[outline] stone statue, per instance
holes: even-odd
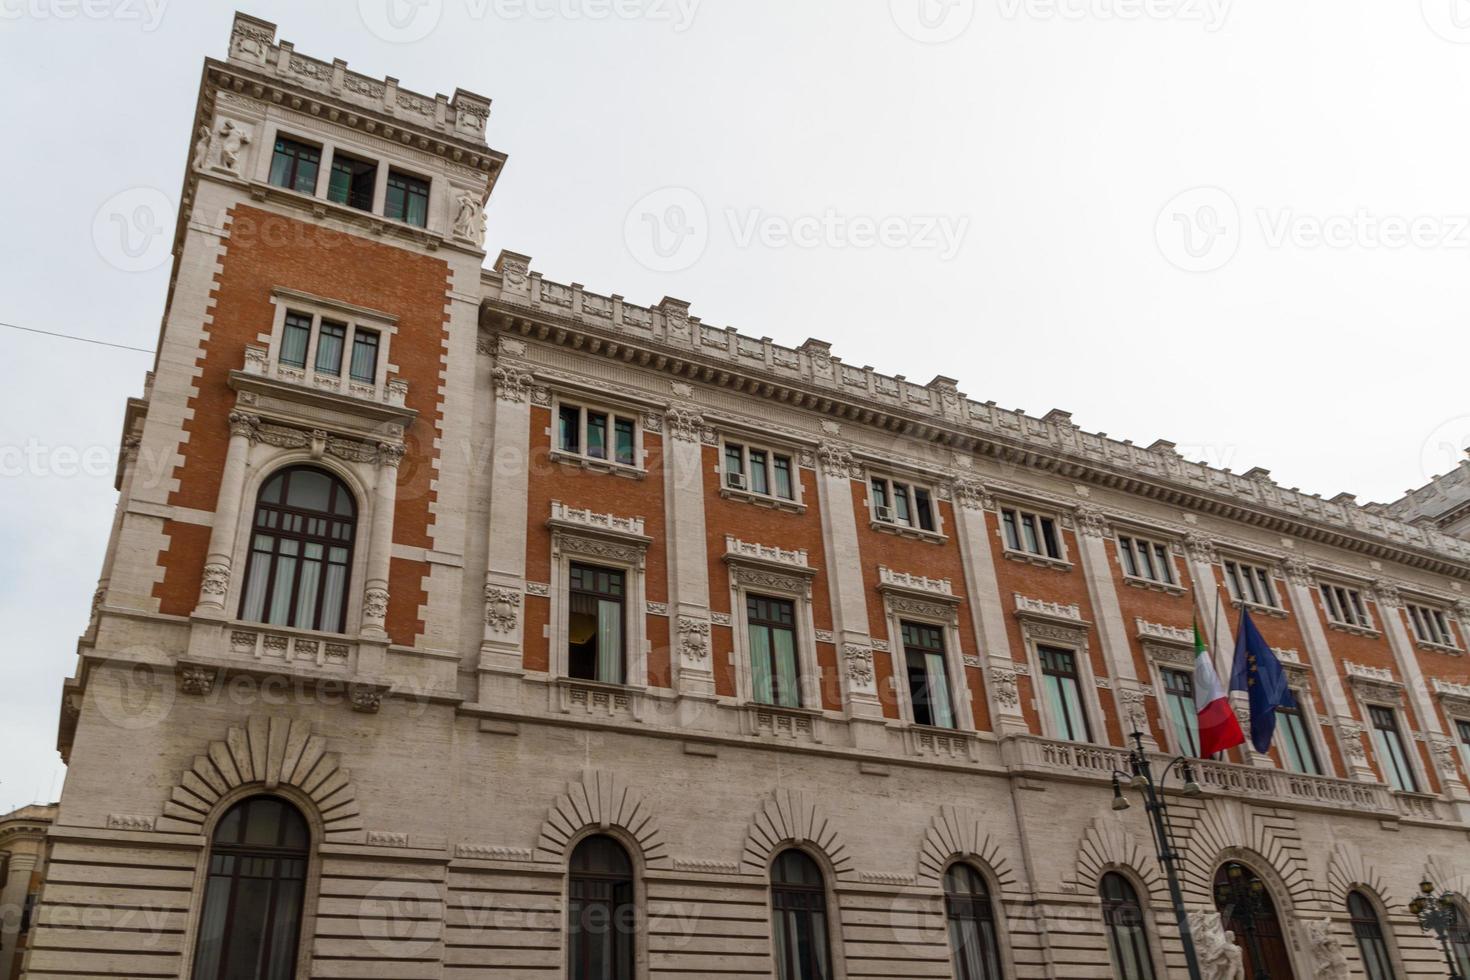
[[[1242,951],[1234,942],[1234,933],[1224,929],[1221,916],[1215,911],[1199,910],[1190,914],[1189,921],[1203,980],[1244,980]]]
[[[234,173],[239,173],[239,155],[244,146],[251,142],[248,128],[231,120],[224,120],[219,131],[222,140],[220,151],[220,163],[224,169]]]
[[[1306,922],[1306,929],[1313,955],[1315,980],[1345,980],[1348,976],[1348,963],[1338,939],[1334,934],[1333,922],[1329,916],[1322,919]]]
[[[485,217],[479,202],[470,191],[461,191],[456,200],[458,208],[453,227],[455,236],[479,244],[483,243],[485,231]]]
[[[193,159],[193,166],[198,169],[203,169],[207,164],[212,138],[209,126],[201,123],[198,133],[198,137],[194,146]]]

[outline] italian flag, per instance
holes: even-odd
[[[1194,625],[1195,658],[1193,679],[1195,705],[1198,718],[1199,750],[1201,758],[1210,757],[1224,750],[1245,743],[1245,737],[1201,637],[1197,621]]]

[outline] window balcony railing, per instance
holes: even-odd
[[[1448,819],[1443,802],[1432,795],[1396,793],[1384,785],[1203,760],[1195,763],[1196,780],[1207,795],[1240,797],[1259,802],[1349,811],[1415,820],[1442,822]],[[1109,779],[1115,770],[1128,772],[1128,752],[1121,748],[1055,740],[1032,736],[1012,736],[1003,742],[1003,755],[1009,768],[1057,777],[1101,781]]]
[[[315,370],[312,365],[298,366],[283,364],[273,354],[268,344],[250,343],[245,348],[244,374],[299,385],[319,391],[337,394],[395,407],[405,406],[409,383],[401,378],[370,382],[354,378],[346,371],[334,374]]]

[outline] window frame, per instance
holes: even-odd
[[[642,692],[648,688],[648,653],[646,558],[651,539],[639,533],[626,533],[612,529],[616,522],[627,520],[613,515],[594,515],[609,518],[608,526],[594,527],[560,516],[564,511],[559,500],[551,502],[551,563],[548,587],[549,597],[548,630],[550,646],[547,661],[549,679],[567,684],[601,686],[620,691]],[[571,677],[569,670],[570,581],[572,564],[589,565],[624,572],[624,683],[619,685]]]
[[[801,639],[798,621],[798,606],[796,600],[788,596],[767,594],[751,588],[744,592],[745,605],[741,612],[744,618],[744,622],[748,664],[754,664],[754,651],[751,638],[756,629],[764,629],[773,633],[779,629],[791,633],[793,668],[796,690],[795,704],[788,704],[781,701],[782,694],[774,647],[768,649],[771,660],[771,681],[774,700],[764,701],[756,699],[754,688],[754,669],[751,665],[752,683],[752,703],[766,707],[787,708],[801,708],[805,694],[801,676]],[[790,622],[782,622],[777,618],[762,618],[755,615],[753,608],[763,602],[783,605],[790,608]]]
[[[550,458],[555,461],[574,463],[588,469],[642,476],[647,474],[644,441],[644,412],[640,409],[554,392],[551,399],[549,432],[550,444]],[[604,444],[608,452],[604,458],[588,454],[588,418],[594,415],[601,415],[606,417],[606,432]],[[633,438],[633,463],[623,463],[616,460],[617,447],[616,443],[617,423],[620,419],[631,422]],[[561,437],[561,413],[565,409],[578,411],[578,446],[576,450],[563,449]]]
[[[271,373],[277,379],[343,395],[377,401],[385,400],[390,372],[396,372],[397,366],[391,363],[391,342],[398,329],[396,316],[347,303],[277,286],[270,296],[275,309],[269,345]],[[316,363],[323,320],[345,325],[342,349],[342,363],[337,374],[317,371]],[[351,357],[359,330],[377,335],[377,352],[373,380],[369,382],[353,378],[351,372]],[[310,318],[310,331],[302,365],[282,361],[287,321],[293,315]]]
[[[766,904],[769,915],[772,971],[773,977],[779,978],[783,975],[778,953],[777,934],[785,929],[777,920],[777,891],[820,897],[828,974],[821,980],[832,980],[845,976],[845,968],[841,965],[844,950],[838,904],[833,889],[834,874],[823,856],[803,847],[789,844],[777,849],[771,856],[766,873]],[[775,865],[787,852],[797,852],[814,866],[821,880],[821,886],[801,885],[775,881]],[[801,975],[799,969],[795,976],[799,979]]]
[[[1461,764],[1466,775],[1470,777],[1470,717],[1463,717],[1447,713],[1449,722],[1460,748]],[[1465,913],[1470,917],[1470,909]],[[1469,917],[1466,922],[1470,922]]]
[[[995,510],[997,525],[996,531],[1003,556],[1010,559],[1041,565],[1060,568],[1072,568],[1064,533],[1068,525],[1061,513],[1021,501],[1006,499],[997,501]],[[1035,521],[1034,533],[1043,550],[1034,552],[1026,548],[1021,529],[1024,521],[1028,517]],[[1057,554],[1053,555],[1048,553],[1045,547],[1045,522],[1050,522]],[[1013,523],[1009,527],[1006,520],[1008,513],[1013,515]],[[1011,528],[1014,527],[1015,547],[1011,542]]]
[[[905,587],[886,579],[885,566],[879,566],[879,589],[882,594],[894,693],[902,724],[952,734],[974,732],[975,726],[972,700],[959,625],[960,598],[954,595]],[[903,623],[936,628],[942,634],[946,677],[954,720],[953,728],[917,722],[907,673],[907,652],[903,639]]]
[[[1369,980],[1399,980],[1399,966],[1391,927],[1385,929],[1385,910],[1377,897],[1362,887],[1356,887],[1348,890],[1344,900],[1344,908],[1347,913],[1354,940],[1359,956],[1363,976]],[[1378,965],[1370,967],[1368,952],[1364,940],[1375,941],[1381,949],[1381,958],[1375,958]],[[1355,907],[1354,898],[1366,906],[1366,913],[1360,913]],[[1375,935],[1364,935],[1371,930]]]
[[[1039,714],[1049,721],[1053,739],[1080,744],[1106,744],[1097,741],[1091,708],[1088,702],[1082,651],[1063,643],[1049,641],[1036,644],[1036,668],[1038,700],[1040,708]],[[1063,720],[1053,717],[1048,701],[1045,680],[1047,676],[1070,677],[1077,687],[1077,699],[1081,707],[1084,738],[1076,738],[1069,734],[1063,734],[1061,726]],[[1068,675],[1048,669],[1045,658],[1042,653],[1043,649],[1068,655],[1072,658],[1072,673]]]
[[[1316,584],[1316,602],[1326,622],[1329,627],[1360,635],[1377,636],[1378,632],[1373,616],[1369,611],[1370,596],[1364,587],[1348,582],[1331,579],[1319,579]]]
[[[429,227],[433,198],[433,179],[411,169],[389,163],[384,188],[381,212],[383,218],[416,228],[425,229]],[[389,193],[396,178],[404,184],[404,210],[401,217],[389,213]],[[420,223],[410,220],[412,193],[414,189],[412,185],[422,185],[424,222]]]
[[[994,875],[986,868],[971,860],[960,858],[950,862],[940,874],[938,884],[940,890],[945,933],[945,944],[950,954],[951,969],[956,980],[993,980],[989,977],[970,977],[967,968],[962,968],[958,960],[959,951],[956,947],[950,930],[951,919],[960,918],[952,913],[952,899],[973,900],[973,895],[959,896],[949,889],[948,877],[958,867],[964,867],[977,876],[982,885],[995,945],[990,963],[995,967],[994,980],[1001,980],[1010,975],[1011,959],[1004,913],[997,908],[1001,903],[1001,893]],[[984,919],[973,917],[979,922]]]
[[[1079,620],[1029,611],[1022,606],[1027,597],[1017,593],[1017,617],[1020,621],[1026,661],[1018,666],[1029,671],[1032,682],[1032,696],[1044,737],[1058,741],[1071,741],[1061,734],[1046,703],[1040,648],[1048,647],[1073,652],[1079,676],[1079,692],[1090,740],[1071,744],[1107,745],[1106,715],[1099,698],[1087,626]]]
[[[1174,753],[1196,759],[1200,758],[1199,747],[1198,717],[1194,702],[1194,681],[1192,667],[1171,663],[1155,663],[1158,676],[1158,694],[1161,718],[1165,721]],[[1186,679],[1189,692],[1188,710],[1184,717],[1193,719],[1194,725],[1189,730],[1190,744],[1186,744],[1178,728],[1177,720],[1173,715],[1173,701],[1176,697],[1183,698],[1170,688],[1168,674],[1178,674]]]
[[[562,883],[564,911],[561,936],[563,943],[563,964],[566,976],[574,976],[571,965],[572,945],[571,937],[572,881],[574,877],[613,880],[613,876],[603,876],[592,873],[577,874],[572,871],[571,863],[578,849],[591,839],[601,837],[609,840],[620,848],[629,865],[628,885],[631,891],[630,905],[633,911],[635,926],[630,942],[631,969],[630,980],[636,980],[644,974],[647,957],[646,939],[647,935],[645,867],[640,848],[618,827],[594,827],[587,828],[569,841],[565,849],[564,870]]]
[[[725,498],[745,500],[753,503],[801,512],[806,508],[801,477],[801,450],[767,442],[760,439],[750,440],[737,433],[719,432],[715,473],[720,495]],[[768,492],[754,490],[752,484],[750,455],[752,451],[766,453],[765,469]],[[777,457],[789,460],[793,495],[788,498],[775,493]],[[740,450],[742,465],[741,475],[746,484],[742,487],[732,486],[729,481],[728,454],[733,447]]]
[[[1405,727],[1400,706],[1371,700],[1363,700],[1363,705],[1366,721],[1366,727],[1383,780],[1393,791],[1417,795],[1424,794],[1426,784],[1424,774],[1420,771],[1412,739],[1405,737]],[[1398,759],[1385,758],[1384,745],[1380,743],[1379,733],[1392,732],[1403,757],[1403,762],[1410,785],[1406,787],[1398,785],[1398,781],[1390,777],[1390,762],[1395,773],[1399,770]],[[1386,715],[1392,723],[1390,728],[1380,727],[1380,720]]]
[[[273,135],[266,180],[272,187],[315,198],[321,185],[322,175],[327,169],[323,165],[324,159],[328,156],[327,147],[322,144],[289,134],[278,128]],[[302,190],[296,186],[299,174],[300,154],[290,155],[290,182],[286,184],[278,184],[272,179],[275,171],[275,162],[281,141],[291,144],[296,148],[311,151],[316,154],[316,174],[310,190]]]
[[[735,539],[728,537],[724,561],[728,567],[730,623],[733,634],[736,697],[740,703],[761,710],[822,712],[823,679],[816,651],[817,642],[812,595],[812,583],[816,570],[808,565],[778,564],[751,558],[734,549]],[[746,614],[750,595],[787,600],[793,602],[800,703],[798,708],[755,701],[751,642]]]
[[[889,642],[891,647],[896,643],[897,651],[890,654],[894,661],[894,673],[901,676],[900,699],[905,710],[900,712],[910,724],[949,731],[961,731],[961,714],[958,704],[961,690],[968,694],[967,688],[957,688],[954,678],[954,656],[949,634],[949,625],[933,622],[919,616],[905,614],[898,622],[898,632],[891,634],[897,639]],[[905,637],[906,626],[934,631],[938,638],[938,649],[920,646],[914,647],[919,653],[939,653],[944,668],[943,675],[952,723],[946,726],[933,718],[926,722],[918,720],[909,662],[910,647]]]
[[[869,467],[864,484],[870,527],[876,530],[933,541],[946,540],[937,487],[933,484]],[[904,493],[910,520],[900,521],[894,504],[901,489]],[[933,528],[922,527],[919,502],[921,492],[926,502]],[[875,490],[874,483],[884,484],[887,504],[879,504]],[[889,520],[879,517],[880,505],[893,513],[895,519]]]
[[[1444,607],[1414,600],[1404,602],[1404,615],[1409,624],[1409,631],[1416,645],[1426,649],[1448,652],[1462,652],[1453,624],[1455,620]],[[1440,633],[1439,638],[1427,634]]]
[[[1286,611],[1278,585],[1274,565],[1246,556],[1222,555],[1220,561],[1221,575],[1233,606],[1238,608],[1243,606],[1277,616],[1284,616]],[[1263,587],[1266,593],[1266,602],[1254,595],[1247,597],[1241,587],[1241,579],[1250,583],[1252,593]]]
[[[1159,971],[1154,951],[1158,946],[1151,906],[1145,898],[1148,893],[1131,871],[1110,864],[1097,878],[1097,892],[1100,904],[1100,914],[1107,937],[1110,961],[1117,976],[1128,975],[1122,969],[1118,928],[1109,918],[1110,905],[1115,908],[1128,906],[1127,900],[1112,900],[1103,891],[1109,879],[1118,879],[1132,896],[1132,907],[1137,908],[1139,937],[1131,943],[1134,959],[1145,969],[1141,980],[1155,980],[1166,975]]]
[[[566,653],[568,661],[568,678],[572,680],[625,687],[629,669],[628,643],[630,611],[628,607],[629,575],[623,568],[607,566],[584,559],[576,559],[569,562],[567,587],[568,607],[568,617],[572,612],[572,597],[576,595],[587,595],[600,603],[606,601],[616,604],[619,610],[618,627],[618,640],[619,670],[622,680],[608,680],[597,677],[582,677],[570,674],[570,639]],[[578,571],[616,576],[621,590],[617,593],[600,591],[595,588],[576,589],[573,583],[578,577]],[[600,659],[600,649],[595,656]]]
[[[1308,776],[1332,776],[1323,760],[1330,758],[1319,743],[1321,736],[1321,727],[1313,707],[1312,694],[1305,682],[1298,682],[1288,674],[1288,688],[1294,702],[1293,708],[1278,707],[1277,727],[1278,749],[1286,771]],[[1300,724],[1308,755],[1316,768],[1315,772],[1307,772],[1294,768],[1290,762],[1292,754],[1288,749],[1288,743],[1292,741],[1289,722],[1283,722],[1283,718],[1296,719]]]
[[[1139,533],[1126,526],[1114,528],[1113,541],[1117,563],[1125,583],[1129,585],[1179,595],[1187,591],[1182,581],[1176,558],[1176,545],[1174,541],[1145,532]],[[1140,545],[1147,563],[1160,566],[1164,572],[1162,577],[1144,574],[1138,562]]]

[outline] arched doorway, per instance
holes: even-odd
[[[1236,944],[1243,950],[1244,975],[1247,979],[1294,980],[1295,976],[1286,939],[1268,885],[1252,870],[1241,862],[1229,861],[1217,871],[1214,881],[1214,894],[1217,910],[1221,913],[1226,929],[1233,931]]]

